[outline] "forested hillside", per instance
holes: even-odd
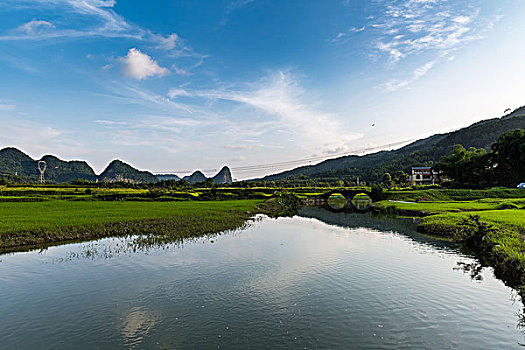
[[[330,181],[339,179],[354,181],[358,178],[364,181],[380,182],[384,173],[393,173],[401,169],[408,173],[412,166],[432,165],[440,160],[442,156],[448,155],[456,144],[461,144],[466,148],[473,147],[489,149],[499,136],[506,131],[525,128],[525,106],[504,117],[481,121],[456,131],[444,134],[439,134],[417,141],[399,149],[391,151],[383,151],[363,156],[346,156],[324,161],[316,165],[300,167],[292,170],[264,177],[263,180],[269,181],[284,180],[297,180],[312,179],[322,181]]]

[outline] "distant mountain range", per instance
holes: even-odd
[[[379,182],[385,172],[393,173],[401,169],[408,173],[412,166],[430,165],[440,160],[443,155],[449,154],[455,144],[461,144],[467,148],[472,147],[489,149],[492,143],[504,132],[515,129],[525,129],[525,107],[521,107],[509,114],[502,117],[481,121],[453,132],[435,135],[412,143],[399,149],[379,152],[362,156],[351,155],[327,160],[315,165],[301,167],[291,170],[267,176],[262,179],[268,181],[285,180],[302,180],[311,179],[325,181],[342,179],[350,181],[357,180]],[[113,160],[98,177],[91,167],[84,161],[63,161],[52,155],[47,155],[41,158],[47,165],[45,176],[46,181],[59,183],[70,182],[80,179],[92,181],[103,181],[154,182],[162,180],[180,180],[176,174],[155,175],[146,171],[141,171],[119,160]],[[16,148],[5,148],[0,151],[0,178],[16,181],[38,181],[40,176],[37,166],[38,162]],[[219,184],[232,182],[231,170],[224,166],[212,179]],[[206,181],[207,177],[199,170],[183,178],[192,184]]]
[[[147,171],[141,171],[120,160],[113,160],[100,175],[96,175],[93,169],[84,161],[64,161],[52,155],[46,155],[39,160],[35,160],[21,151],[13,147],[9,147],[0,150],[0,178],[4,178],[12,181],[24,181],[37,182],[40,178],[40,173],[37,168],[38,161],[46,161],[45,182],[62,183],[72,182],[77,180],[100,181],[113,182],[120,181],[138,183],[147,182],[145,183],[167,180],[180,180],[179,176],[172,174],[167,174],[155,175]],[[229,167],[223,167],[216,176],[212,178],[214,182],[219,184],[232,182],[231,173]],[[197,182],[202,182],[208,179],[200,172],[195,172],[188,181],[193,184]],[[194,174],[201,174],[198,176]]]
[[[211,179],[217,184],[232,183],[232,177],[231,172],[229,168],[225,166],[213,177]],[[206,176],[202,172],[198,170],[188,176],[183,177],[183,180],[185,180],[192,184],[199,182],[203,182],[207,180]]]
[[[503,117],[485,120],[455,131],[443,134],[437,134],[427,138],[416,141],[402,148],[390,151],[383,151],[362,156],[351,155],[327,160],[315,165],[299,167],[291,170],[267,176],[261,179],[266,181],[289,180],[301,180],[312,179],[323,181],[342,179],[355,182],[358,177],[361,181],[380,182],[385,172],[393,173],[399,170],[409,173],[412,166],[430,165],[440,160],[442,156],[450,153],[455,144],[462,144],[465,148],[473,147],[489,149],[493,142],[504,132],[515,129],[525,129],[525,106],[524,106]]]

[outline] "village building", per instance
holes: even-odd
[[[431,167],[412,167],[412,171],[409,180],[410,185],[431,185],[440,184],[443,180],[443,175],[439,172],[435,170]]]

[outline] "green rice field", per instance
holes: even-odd
[[[169,202],[100,201],[55,201],[33,202],[10,202],[0,203],[0,249],[26,245],[43,244],[71,240],[84,240],[112,236],[136,234],[154,234],[172,239],[218,232],[239,227],[256,211],[260,200],[213,201],[211,202],[201,201]]]

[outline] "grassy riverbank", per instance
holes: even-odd
[[[439,201],[417,202],[389,201],[381,201],[374,204],[375,207],[382,212],[412,216],[425,216],[449,212],[468,212],[493,210],[516,209],[525,207],[525,198],[489,198],[485,199],[464,201]]]
[[[520,294],[524,294],[525,278],[525,198],[514,197],[519,191],[509,190],[510,198],[488,198],[475,200],[457,201],[432,201],[420,202],[382,201],[374,204],[374,210],[385,213],[409,216],[418,216],[422,217],[417,231],[434,236],[438,236],[453,240],[474,251],[477,256],[483,263],[494,267],[497,276],[503,279],[510,285],[521,290]],[[465,196],[471,198],[478,193],[468,193],[469,189],[464,191]],[[442,197],[439,193],[432,197]]]
[[[173,241],[188,237],[193,237],[237,228],[242,226],[248,218],[256,212],[261,200],[246,200],[209,202],[201,201],[171,202],[97,201],[75,201],[54,200],[41,202],[12,202],[0,204],[0,251],[16,250],[15,247],[42,245],[59,242],[95,239],[103,237],[141,234],[146,236],[149,242]]]
[[[470,201],[484,199],[508,199],[512,198],[519,199],[525,199],[525,189],[495,188],[482,190],[462,189],[431,188],[427,189],[418,189],[406,188],[408,189],[393,190],[387,191],[384,195],[385,199],[390,200],[414,202],[443,201]]]
[[[419,202],[381,201],[373,204],[373,207],[376,212],[406,216],[422,217],[417,229],[421,232],[433,235],[451,238],[464,227],[462,225],[465,220],[474,215],[479,216],[481,221],[492,226],[496,230],[514,233],[520,235],[525,235],[525,198],[489,198],[485,199],[466,201],[437,201]]]

